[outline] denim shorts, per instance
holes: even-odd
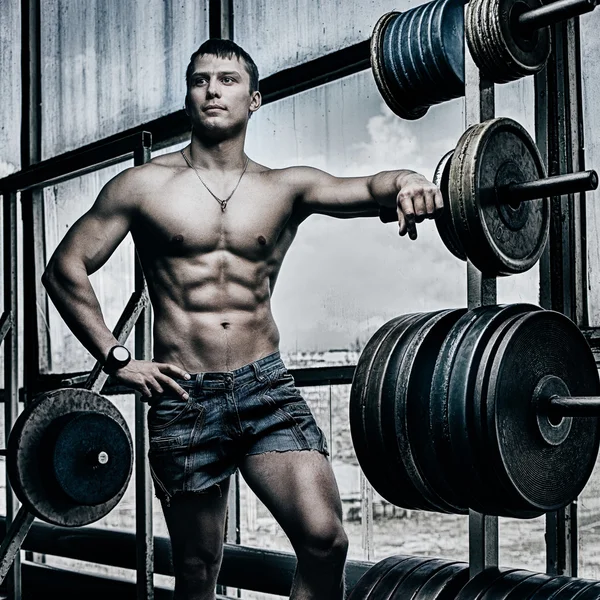
[[[277,352],[231,372],[205,372],[192,375],[190,380],[177,379],[178,384],[190,394],[188,401],[168,391],[149,400],[148,422],[150,442],[149,457],[151,473],[157,497],[167,503],[174,494],[186,492],[203,492],[232,475],[245,456],[275,451],[312,450],[329,455],[324,434],[317,425],[309,407],[296,387],[293,379]]]

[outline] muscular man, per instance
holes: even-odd
[[[301,223],[313,212],[343,218],[375,213],[379,206],[398,206],[399,233],[415,235],[415,222],[434,215],[443,203],[438,188],[413,171],[382,172],[370,177],[338,178],[308,166],[272,170],[249,159],[243,150],[249,117],[261,107],[257,67],[247,53],[230,41],[208,40],[192,56],[187,71],[186,109],[192,124],[191,143],[180,152],[172,152],[120,173],[104,187],[92,208],[73,225],[51,259],[42,280],[62,316],[77,337],[118,381],[149,398],[150,464],[155,490],[162,503],[172,545],[177,600],[213,599],[222,555],[229,477],[237,468],[289,537],[299,559],[291,595],[294,599],[342,599],[347,539],[342,526],[341,504],[323,435],[278,354],[279,333],[271,313],[270,299],[282,261]],[[153,361],[131,360],[106,326],[88,277],[102,266],[130,231],[145,272],[154,315]]]

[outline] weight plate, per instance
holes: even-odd
[[[509,82],[536,73],[545,66],[551,50],[550,29],[546,27],[535,30],[530,34],[521,33],[517,24],[518,16],[527,11],[542,6],[541,0],[472,0],[467,7],[466,35],[470,50],[474,60],[485,78],[498,83]]]
[[[419,321],[412,326],[410,334],[403,342],[401,350],[394,348],[382,392],[384,396],[382,418],[385,425],[384,432],[388,439],[387,445],[394,448],[393,452],[399,456],[404,474],[418,491],[420,497],[414,506],[423,510],[464,514],[468,511],[466,506],[456,505],[447,499],[444,489],[439,490],[430,482],[431,472],[437,472],[440,466],[432,463],[433,448],[429,428],[429,400],[433,371],[440,348],[450,329],[464,313],[464,308],[433,313],[425,320]]]
[[[482,436],[479,397],[476,393],[479,366],[487,344],[497,331],[514,317],[530,311],[541,310],[538,306],[524,304],[485,306],[473,309],[472,316],[461,329],[462,335],[455,351],[448,384],[447,394],[449,433],[452,450],[451,454],[456,462],[455,471],[458,477],[457,485],[466,490],[469,500],[469,507],[483,513],[496,514],[497,506],[502,510],[509,510],[499,497],[497,489],[492,486],[487,478],[490,464],[486,458],[489,454]]]
[[[372,70],[377,87],[382,97],[390,109],[396,114],[402,118],[409,119],[417,119],[423,116],[427,112],[428,108],[423,108],[412,110],[408,109],[399,101],[397,92],[395,95],[390,88],[390,82],[395,82],[395,78],[388,76],[391,57],[398,51],[386,40],[386,33],[388,26],[402,14],[394,11],[385,14],[378,20],[373,31],[370,44],[370,57]]]
[[[403,457],[398,455],[396,444],[390,445],[389,437],[385,435],[386,418],[385,403],[394,400],[393,396],[385,393],[385,381],[387,374],[391,372],[393,377],[395,372],[390,366],[394,361],[394,349],[402,354],[406,341],[410,339],[413,326],[422,323],[431,317],[428,313],[415,315],[396,327],[382,343],[376,355],[369,379],[368,392],[369,396],[365,412],[365,433],[369,443],[369,450],[373,459],[369,463],[369,472],[363,468],[366,477],[377,492],[392,504],[408,508],[417,508],[421,502],[420,494],[403,467]]]
[[[504,275],[523,272],[531,268],[539,259],[547,240],[549,229],[549,209],[548,198],[511,205],[500,200],[498,190],[506,185],[537,180],[545,177],[545,170],[537,147],[525,129],[515,121],[507,118],[496,118],[469,128],[460,139],[451,162],[449,185],[449,206],[454,227],[468,257],[479,270],[489,276]]]
[[[580,600],[580,595],[584,592],[588,590],[591,586],[596,584],[597,582],[586,579],[572,578],[574,579],[551,596],[552,600],[576,600],[574,599]]]
[[[522,581],[510,592],[506,598],[506,600],[523,600],[524,598],[528,598],[541,587],[551,580],[553,576],[541,573],[537,573],[532,576]]]
[[[598,600],[600,597],[600,582],[594,581],[576,595],[572,600]]]
[[[417,593],[414,600],[455,600],[458,593],[467,582],[469,578],[469,564],[462,562],[458,562],[450,564],[434,574],[428,581],[426,581]]]
[[[442,569],[450,564],[449,561],[441,559],[430,559],[419,566],[406,577],[390,598],[390,600],[414,600],[419,591],[430,578]]]
[[[499,579],[516,570],[497,567],[486,569],[473,577],[466,584],[460,591],[456,597],[456,600],[480,600],[487,590]]]
[[[411,557],[403,555],[395,555],[384,559],[377,563],[366,572],[358,581],[349,594],[348,600],[365,600],[383,576],[395,566]]]
[[[403,326],[406,321],[415,318],[420,315],[411,314],[400,316],[383,325],[372,337],[366,345],[358,361],[351,388],[350,399],[350,423],[351,435],[358,461],[369,482],[381,493],[374,483],[375,481],[378,487],[386,487],[386,478],[385,463],[381,465],[381,457],[373,447],[377,444],[367,433],[366,425],[368,412],[373,410],[372,404],[380,401],[378,389],[373,392],[372,382],[376,373],[378,365],[376,361],[378,352],[381,346],[388,337],[393,334],[396,328]],[[383,479],[383,483],[379,483]]]
[[[86,525],[100,519],[110,512],[125,493],[132,469],[132,461],[133,447],[126,423],[118,409],[104,397],[88,390],[80,389],[59,389],[40,396],[27,405],[15,422],[8,439],[6,464],[10,482],[18,498],[29,512],[47,522],[55,525],[71,527]],[[126,434],[129,443],[127,455],[129,462],[129,473],[122,487],[109,501],[93,506],[82,505],[69,498],[60,488],[52,473],[51,459],[52,425],[64,416],[80,412],[93,412],[108,416],[118,423]]]
[[[406,45],[407,57],[406,63],[411,84],[411,88],[416,94],[420,105],[431,105],[437,103],[437,95],[439,93],[432,81],[425,64],[426,57],[420,44],[422,23],[423,16],[429,4],[423,4],[411,10],[412,15],[407,27]]]
[[[536,414],[545,410],[533,395],[540,381],[546,376],[559,377],[573,396],[599,396],[600,382],[593,354],[585,338],[577,326],[564,315],[553,311],[540,311],[529,313],[517,319],[503,338],[491,359],[490,376],[486,397],[486,434],[491,454],[490,470],[495,470],[502,481],[510,504],[519,505],[525,510],[553,511],[565,506],[577,497],[587,482],[595,464],[600,442],[600,422],[598,418],[585,417],[573,418],[568,434],[560,444],[551,444],[543,437]],[[562,420],[556,423],[550,422],[549,426],[562,427]]]
[[[109,416],[96,412],[76,413],[65,423],[61,425],[53,444],[52,463],[54,475],[60,488],[76,503],[91,506],[102,504],[116,496],[129,479],[131,471],[130,439],[127,433],[116,420]]]
[[[481,600],[507,600],[508,596],[512,593],[519,584],[535,575],[533,572],[525,570],[516,570],[504,574],[500,578],[496,579],[483,595],[479,596]]]
[[[416,569],[423,564],[431,560],[430,558],[418,557],[410,557],[394,567],[382,577],[372,590],[370,594],[365,600],[390,600],[395,592],[402,584],[405,579]]]
[[[444,208],[440,214],[435,218],[435,224],[439,235],[447,249],[456,257],[461,260],[466,261],[467,257],[453,224],[450,209],[447,205],[449,198],[449,181],[450,165],[454,150],[445,154],[437,166],[433,178],[433,183],[439,187],[444,200]]]
[[[573,577],[563,576],[555,576],[536,590],[529,598],[529,600],[549,600],[564,587],[568,585],[573,581]]]

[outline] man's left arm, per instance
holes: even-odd
[[[380,207],[392,207],[397,209],[400,236],[408,233],[411,239],[417,239],[416,224],[427,218],[434,218],[443,206],[443,199],[439,188],[418,173],[409,170],[387,171],[364,177],[336,177],[312,167],[295,167],[294,172],[294,182],[297,188],[297,208],[305,216],[315,213],[344,218],[376,215]]]

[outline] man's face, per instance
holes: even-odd
[[[236,133],[245,127],[251,113],[260,108],[260,94],[256,92],[250,93],[250,78],[243,62],[236,58],[222,58],[212,55],[196,57],[188,91],[187,111],[192,121],[196,134],[216,138],[225,138]]]

